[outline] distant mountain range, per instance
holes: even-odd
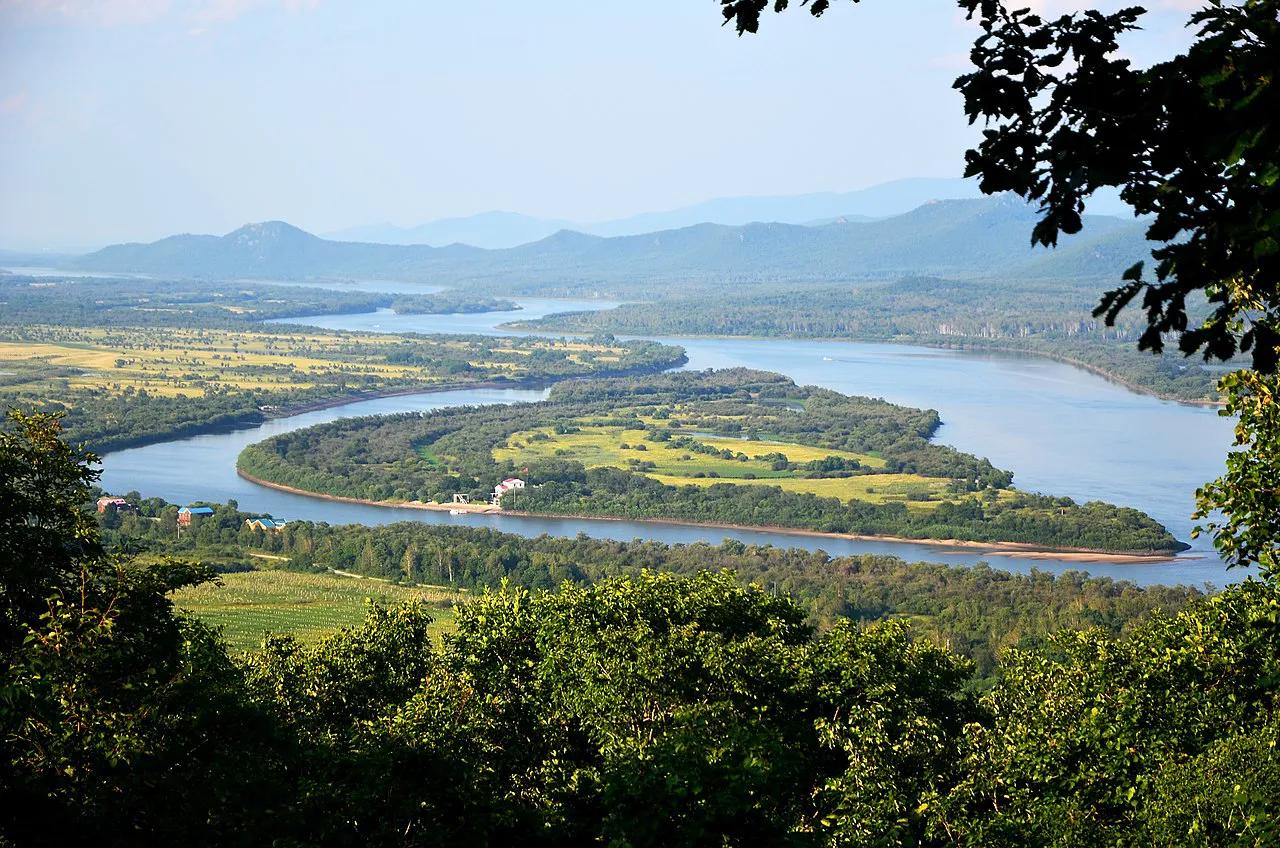
[[[542,219],[511,212],[493,211],[466,217],[447,218],[411,227],[400,227],[387,223],[350,228],[324,234],[326,238],[338,241],[362,242],[401,245],[416,245],[443,246],[458,243],[490,249],[516,246],[542,239],[562,229],[574,229],[578,226],[568,220]]]
[[[916,274],[959,276],[1047,276],[1113,278],[1148,251],[1140,222],[1088,215],[1084,232],[1052,252],[1030,247],[1029,236],[1036,212],[1012,196],[926,203],[904,214],[872,221],[843,219],[814,227],[784,223],[708,224],[623,236],[605,237],[563,230],[534,242],[510,248],[485,249],[458,244],[442,247],[344,242],[322,239],[280,221],[249,225],[224,236],[177,235],[149,244],[117,244],[75,260],[77,269],[212,278],[392,278],[477,287],[514,294],[565,293],[636,296],[666,292],[673,286],[739,284],[846,282]]]
[[[933,200],[976,199],[982,196],[974,180],[947,178],[908,178],[845,193],[828,192],[797,195],[721,198],[662,212],[652,212],[604,222],[586,223],[533,217],[511,212],[487,212],[472,216],[439,220],[411,227],[400,227],[387,223],[350,228],[323,234],[330,240],[388,244],[444,246],[456,243],[492,249],[511,247],[537,241],[564,229],[605,237],[635,235],[687,227],[705,223],[735,226],[762,222],[812,225],[864,221],[901,215]],[[1129,211],[1114,194],[1104,194],[1091,202],[1091,212],[1127,216]]]
[[[804,224],[826,223],[838,220],[865,220],[899,215],[932,200],[976,198],[982,196],[973,180],[946,178],[911,178],[889,182],[861,190],[842,193],[828,192],[797,195],[719,198],[667,211],[644,213],[620,219],[594,223],[538,218],[511,212],[488,212],[468,217],[443,219],[411,227],[400,227],[387,223],[351,228],[324,234],[329,239],[403,245],[414,244],[441,246],[458,243],[487,248],[512,247],[539,240],[564,229],[600,236],[635,235],[708,223],[734,226],[757,222]]]

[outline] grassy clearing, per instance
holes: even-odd
[[[947,499],[946,488],[948,481],[940,478],[929,478],[913,474],[880,474],[842,478],[809,479],[799,478],[763,479],[684,478],[651,473],[650,476],[668,485],[692,485],[708,486],[718,483],[777,486],[789,492],[809,493],[824,497],[835,497],[845,501],[857,500],[878,503],[905,501],[908,505],[927,508]],[[915,497],[929,500],[911,500]]]
[[[314,574],[280,571],[256,571],[222,575],[222,585],[206,585],[183,590],[173,596],[177,606],[222,629],[228,643],[234,650],[247,650],[257,647],[266,633],[293,635],[303,641],[313,641],[336,630],[356,625],[363,619],[368,601],[389,605],[417,598],[429,604],[436,619],[433,636],[452,629],[453,614],[451,603],[467,596],[441,588],[411,588],[373,580],[327,574]]]
[[[778,441],[752,440],[718,437],[699,437],[698,441],[712,447],[744,453],[753,458],[777,452],[783,453],[793,462],[806,462],[823,459],[830,456],[858,460],[861,464],[874,468],[883,468],[886,464],[884,459],[871,455]]]
[[[730,459],[673,446],[669,443],[646,441],[645,430],[580,422],[580,432],[559,434],[550,428],[518,432],[493,453],[496,460],[522,464],[557,457],[575,460],[587,467],[639,468],[637,464],[653,463],[640,467],[645,475],[669,485],[713,485],[719,483],[778,486],[788,491],[878,503],[901,500],[913,507],[926,508],[948,499],[948,480],[901,473],[877,473],[839,478],[806,478],[802,472],[774,469],[772,462],[760,458],[780,452],[793,462],[802,463],[833,457],[856,460],[869,468],[884,468],[885,460],[869,455],[780,441],[760,441],[697,435],[696,442],[720,451],[727,450],[746,457]]]

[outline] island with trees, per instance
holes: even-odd
[[[1136,343],[1146,324],[1129,316],[1110,325],[1091,314],[1099,286],[1098,281],[994,277],[980,282],[914,275],[875,286],[856,285],[803,289],[783,285],[771,292],[749,292],[732,298],[695,291],[650,302],[628,303],[606,310],[555,313],[539,319],[511,321],[506,326],[514,329],[591,334],[784,338],[904,343],[964,350],[995,351],[1046,357],[1087,369],[1136,391],[1188,403],[1214,403],[1220,399],[1215,383],[1232,366],[1212,364],[1170,353],[1158,356],[1136,350]],[[1201,302],[1194,314],[1208,314]]]
[[[1017,491],[1009,471],[930,440],[940,422],[937,413],[795,384],[781,375],[741,369],[562,383],[545,402],[498,408],[458,408],[427,413],[347,419],[284,434],[246,448],[237,460],[240,473],[256,481],[311,493],[389,504],[442,505],[490,500],[507,512],[775,527],[816,532],[1019,545],[1049,549],[1160,556],[1186,548],[1162,526],[1138,510]],[[514,477],[526,485],[507,491],[498,484]]]
[[[437,293],[424,295],[400,294],[393,297],[391,303],[392,310],[400,314],[471,314],[491,312],[509,312],[521,309],[519,304],[509,299],[480,295],[470,295],[460,290],[448,290]]]

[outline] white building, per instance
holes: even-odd
[[[508,492],[515,490],[520,490],[526,488],[526,483],[522,479],[516,478],[507,478],[495,487],[491,500],[492,505],[496,506],[500,506],[502,497]]]

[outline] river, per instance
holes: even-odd
[[[1133,506],[1152,515],[1194,548],[1171,563],[1158,564],[1081,563],[1055,559],[991,556],[926,544],[859,541],[633,522],[438,513],[333,502],[266,489],[237,477],[233,466],[243,446],[282,432],[350,416],[433,409],[460,404],[521,402],[544,398],[543,390],[466,390],[375,399],[274,420],[249,429],[195,437],[111,453],[104,458],[103,485],[115,493],[133,490],[177,502],[237,500],[241,508],[293,519],[376,524],[402,520],[487,526],[518,534],[588,535],[616,539],[648,538],[666,542],[719,541],[727,536],[749,543],[825,550],[831,554],[886,553],[909,559],[969,565],[981,560],[1011,571],[1076,569],[1142,583],[1225,584],[1243,576],[1226,570],[1205,539],[1190,540],[1194,488],[1219,474],[1231,436],[1230,423],[1210,409],[1173,403],[1138,394],[1075,367],[1035,357],[949,351],[907,345],[793,340],[670,338],[689,351],[689,368],[745,366],[784,373],[798,382],[940,411],[943,423],[936,439],[1015,471],[1015,484],[1024,489]],[[604,302],[512,298],[524,307],[518,312],[465,315],[398,315],[388,310],[362,314],[297,318],[288,321],[335,329],[392,332],[508,333],[497,325],[568,309],[608,307]]]

